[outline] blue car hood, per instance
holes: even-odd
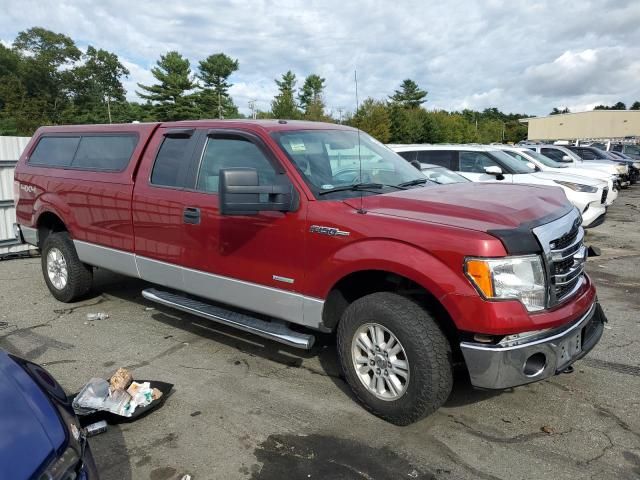
[[[56,409],[49,398],[21,366],[17,363],[4,351],[0,352],[0,478],[15,479],[27,479],[40,470],[43,463],[51,461],[67,445],[67,435]]]

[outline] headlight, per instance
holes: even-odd
[[[633,162],[632,164],[634,168],[639,169],[640,169],[640,162]]]
[[[537,255],[518,256],[499,258],[470,258],[465,261],[465,272],[467,276],[485,298],[490,299],[516,299],[522,302],[528,311],[538,311],[545,308],[546,292],[546,286],[544,270],[541,257]]]
[[[619,174],[627,174],[628,172],[628,167],[629,166],[620,164],[616,167]]]
[[[575,191],[581,192],[592,193],[596,193],[598,189],[594,187],[582,184],[564,181],[554,180],[554,182]]]

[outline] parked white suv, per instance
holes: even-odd
[[[519,145],[537,152],[558,162],[561,162],[574,167],[601,171],[612,175],[618,187],[625,187],[631,184],[628,177],[629,171],[627,166],[622,164],[607,160],[593,160],[585,161],[568,148],[560,145],[532,144]]]
[[[410,162],[415,161],[443,166],[457,172],[475,182],[501,182],[544,185],[562,187],[568,199],[582,212],[583,227],[593,227],[601,224],[604,220],[606,212],[605,204],[608,193],[607,183],[584,177],[577,183],[575,176],[552,172],[538,172],[533,168],[492,146],[480,145],[426,145],[389,145],[390,148]]]
[[[566,163],[559,163],[533,150],[522,147],[516,147],[505,145],[495,146],[520,161],[534,165],[536,171],[551,172],[575,176],[576,182],[580,183],[582,178],[586,177],[607,183],[608,189],[605,206],[609,206],[618,198],[618,191],[611,175],[602,171],[570,166]]]

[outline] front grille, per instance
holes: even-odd
[[[606,203],[608,192],[608,187],[605,187],[603,190],[602,196],[601,199],[601,203],[604,204]]]
[[[580,227],[580,223],[575,223],[569,232],[554,240],[550,241],[550,246],[551,250],[560,250],[565,248],[573,243],[575,239],[579,232]]]
[[[550,288],[552,289],[556,302],[560,302],[570,295],[581,280],[583,274],[585,257],[583,243],[584,232],[577,222],[573,227],[570,232],[550,242],[550,254],[548,257],[551,263],[549,266],[551,276],[550,281]]]

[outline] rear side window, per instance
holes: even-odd
[[[106,135],[104,136],[83,136],[81,139],[71,166],[75,168],[95,170],[103,170],[120,171],[126,168],[139,139],[134,135]]]
[[[48,166],[65,167],[69,167],[73,160],[80,141],[80,137],[42,137],[39,141],[29,159],[29,164]]]
[[[70,136],[45,136],[41,138],[29,159],[29,164],[86,170],[122,171],[128,164],[138,141],[137,135],[92,135]]]
[[[455,157],[457,152],[444,150],[439,151],[435,150],[431,150],[427,151],[420,151],[418,157],[419,163],[425,163],[432,164],[447,168],[452,170],[456,170],[457,166],[455,161]]]
[[[187,152],[191,144],[191,137],[185,136],[175,136],[177,137],[166,136],[157,155],[154,165],[151,177],[151,183],[155,185],[174,187],[182,187],[182,176],[186,159]]]

